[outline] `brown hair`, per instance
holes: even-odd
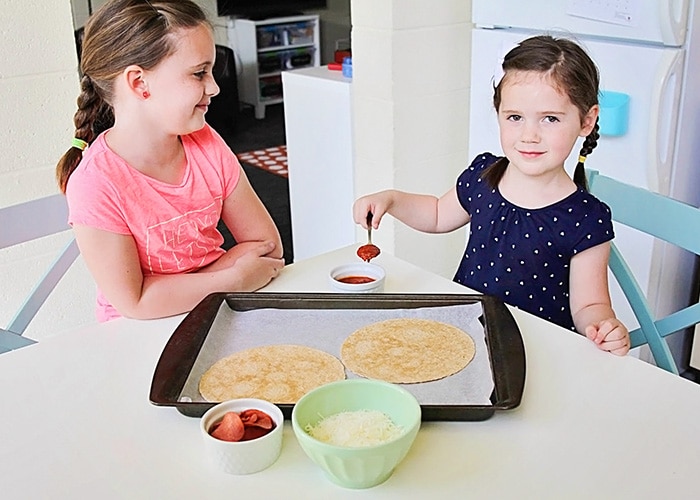
[[[495,82],[493,101],[494,107],[498,112],[501,102],[501,94],[504,81],[508,80],[510,73],[517,71],[532,71],[541,73],[549,77],[556,86],[565,94],[578,109],[582,120],[594,105],[598,104],[599,82],[599,73],[595,64],[584,50],[576,43],[567,39],[543,35],[527,38],[505,55],[502,67],[504,75],[500,82]],[[486,170],[483,177],[493,186],[497,185],[503,175],[508,164],[507,158],[503,158],[495,163]],[[585,139],[579,154],[585,158],[597,145],[599,127],[597,119],[594,128]],[[574,172],[574,183],[587,189],[583,162],[579,161]]]
[[[202,9],[191,0],[109,0],[89,18],[85,27],[80,58],[81,91],[77,101],[78,109],[74,116],[75,138],[91,143],[97,135],[113,125],[114,120],[112,104],[115,78],[128,66],[137,65],[147,70],[153,68],[176,50],[175,31],[206,25],[211,27]],[[68,180],[82,158],[82,150],[72,146],[60,159],[56,168],[56,178],[61,191],[65,193]]]

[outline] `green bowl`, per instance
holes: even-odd
[[[342,487],[360,489],[375,486],[387,480],[409,451],[419,430],[421,422],[421,408],[415,397],[408,391],[397,385],[377,380],[363,379],[348,379],[323,385],[305,394],[295,405],[292,412],[292,424],[295,435],[301,447],[311,460],[321,467],[330,480]],[[383,412],[398,426],[402,427],[404,431],[400,437],[390,442],[368,447],[347,447],[334,445],[322,442],[312,437],[304,430],[308,424],[314,426],[323,418],[341,412],[358,410],[375,410]]]

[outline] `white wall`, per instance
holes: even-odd
[[[3,36],[0,52],[0,100],[4,105],[4,111],[0,116],[3,131],[0,135],[0,207],[58,192],[53,172],[57,161],[68,148],[74,130],[72,122],[79,89],[70,0],[3,0],[0,4],[0,32]],[[67,234],[39,242],[0,251],[0,324],[5,327],[32,286],[67,238]],[[83,263],[79,260],[62,282],[41,313],[30,326],[27,335],[33,338],[43,338],[51,334],[94,321],[94,285]]]
[[[458,175],[467,165],[471,0],[352,0],[353,110],[355,149],[355,194],[360,195],[388,188],[441,195],[453,186]],[[465,229],[446,235],[428,235],[416,232],[387,216],[372,237],[377,245],[398,257],[452,279],[466,242]],[[358,241],[365,237],[358,229]]]

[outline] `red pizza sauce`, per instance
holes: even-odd
[[[360,246],[357,251],[357,255],[363,260],[367,262],[376,257],[380,254],[380,249],[376,245],[370,244]]]
[[[336,278],[336,280],[343,283],[352,284],[359,284],[370,283],[375,281],[375,279],[367,276],[346,276],[344,277]]]

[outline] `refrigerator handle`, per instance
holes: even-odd
[[[651,190],[665,195],[669,195],[676,129],[678,120],[684,55],[684,51],[668,50],[662,57],[655,79],[655,83],[652,96],[648,144],[650,160],[648,164],[647,178]]]
[[[671,0],[667,1],[661,1],[658,3],[660,11],[659,14],[659,21],[663,43],[668,46],[682,46],[685,42],[688,20],[689,0]]]

